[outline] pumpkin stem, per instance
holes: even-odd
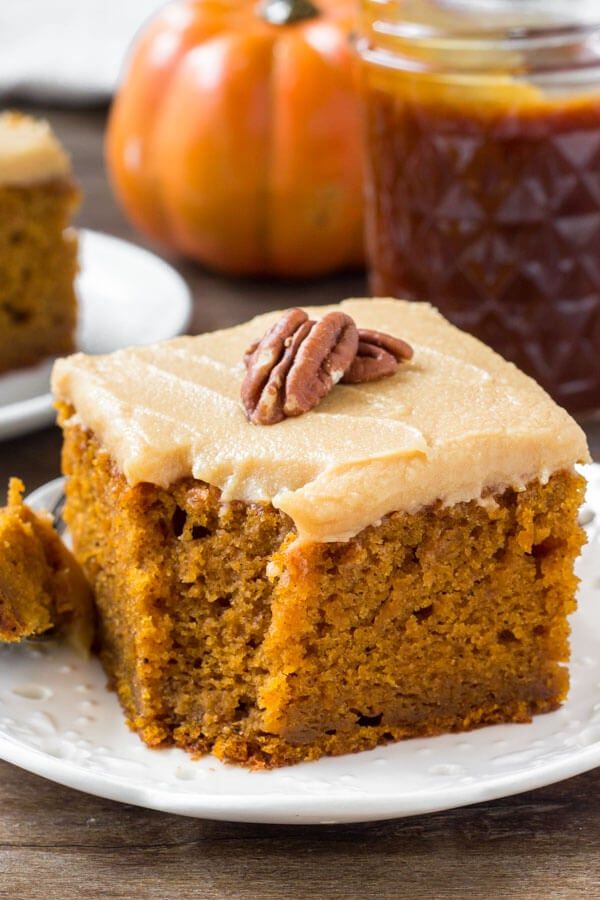
[[[283,26],[291,24],[307,19],[313,18],[319,15],[319,10],[311,0],[263,0],[258,5],[257,11],[259,16],[272,25]]]

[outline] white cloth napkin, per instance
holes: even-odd
[[[0,0],[0,100],[3,104],[21,99],[78,104],[92,103],[107,100],[114,92],[130,43],[146,20],[166,0]]]

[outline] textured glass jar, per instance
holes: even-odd
[[[459,326],[473,333],[538,380],[562,404],[575,413],[600,409],[600,0],[363,0],[363,24],[358,46],[363,62],[367,117],[366,215],[372,293],[430,301]]]

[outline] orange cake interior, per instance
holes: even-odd
[[[47,356],[73,352],[77,312],[74,280],[77,270],[77,241],[75,233],[68,227],[79,202],[79,191],[73,180],[70,162],[47,124],[17,113],[0,113],[0,372],[34,363]]]
[[[99,613],[101,658],[132,728],[151,746],[176,745],[197,754],[212,752],[224,760],[267,767],[371,748],[382,743],[501,722],[523,722],[562,703],[568,689],[568,615],[576,607],[573,565],[584,538],[576,517],[584,485],[573,464],[587,458],[586,440],[578,426],[535,384],[474,339],[457,331],[426,305],[372,299],[342,304],[362,327],[379,328],[411,341],[415,360],[381,384],[337,387],[315,411],[266,429],[247,423],[238,400],[243,350],[275,320],[276,313],[224,332],[93,358],[78,355],[55,365],[54,384],[65,438],[63,464],[68,478],[66,515],[77,557],[94,589]]]

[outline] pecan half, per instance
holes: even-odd
[[[297,308],[286,312],[261,340],[250,347],[245,356],[247,371],[242,387],[242,402],[249,420],[255,424],[269,425],[274,424],[289,416],[297,416],[315,407],[343,376],[355,357],[358,346],[358,331],[352,319],[343,313],[331,312],[316,322],[309,320],[307,314]]]
[[[401,362],[411,360],[414,354],[412,347],[403,340],[375,330],[365,329],[359,329],[359,341],[357,353],[351,365],[342,378],[342,382],[346,384],[357,384],[377,380],[395,374]]]
[[[357,328],[352,318],[341,312],[331,312],[315,323],[306,338],[300,345],[287,379],[284,413],[288,416],[300,415],[318,404],[342,378],[356,356],[359,340]]]

